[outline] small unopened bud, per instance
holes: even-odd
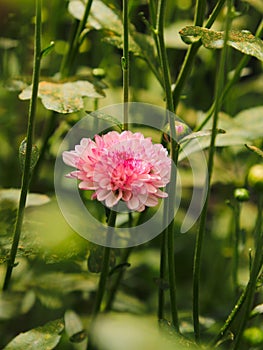
[[[99,79],[101,79],[105,78],[106,74],[105,70],[102,68],[94,68],[92,71],[93,76]]]
[[[250,168],[247,179],[248,181],[248,185],[255,190],[261,192],[263,191],[263,164],[256,164]]]
[[[21,143],[19,149],[19,158],[20,166],[23,171],[24,167],[26,156],[26,151],[27,143],[25,138]],[[39,151],[36,145],[33,145],[32,148],[31,156],[30,169],[30,173],[33,170],[38,160],[39,156]]]
[[[234,195],[235,199],[240,202],[244,202],[249,200],[249,191],[245,188],[237,188],[236,190],[235,188]]]

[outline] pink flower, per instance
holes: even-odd
[[[166,149],[160,144],[153,144],[150,138],[146,138],[139,132],[124,131],[120,134],[114,131],[112,131],[102,136],[95,135],[94,141],[89,138],[85,138],[81,139],[80,144],[75,146],[75,150],[63,152],[63,161],[68,165],[79,169],[66,175],[70,178],[75,178],[80,179],[79,188],[85,190],[94,190],[92,198],[101,201],[105,201],[105,205],[111,208],[121,200],[125,202],[130,210],[143,211],[145,206],[152,207],[158,205],[158,198],[167,197],[167,193],[163,192],[160,188],[164,187],[170,180],[171,162]]]

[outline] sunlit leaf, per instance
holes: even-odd
[[[105,96],[102,90],[99,91],[93,84],[87,81],[80,80],[75,82],[61,83],[50,82],[44,81],[40,82],[39,86],[38,97],[41,98],[43,104],[46,108],[63,114],[76,112],[80,110],[84,107],[83,97],[87,96],[91,98],[101,98]],[[31,98],[32,90],[32,86],[30,86],[23,90],[19,96],[19,99],[26,100]]]
[[[235,30],[230,30],[228,39],[227,43],[228,45],[245,54],[253,56],[263,61],[263,44],[262,40],[246,30],[239,31]],[[180,30],[180,34],[183,41],[189,44],[193,43],[201,39],[202,43],[206,48],[217,49],[221,49],[224,44],[224,32],[216,31],[196,26],[188,26]]]
[[[63,331],[64,327],[63,321],[61,319],[53,321],[48,323],[43,326],[35,328],[24,333],[21,333],[12,340],[3,350],[20,350],[24,349],[31,350],[39,349],[44,350],[50,350],[55,348],[59,342],[61,338],[61,332]]]
[[[216,137],[216,146],[221,147],[239,145],[243,145],[253,140],[259,139],[263,137],[263,106],[261,106],[248,109],[243,111],[239,113],[233,118],[223,113],[220,113],[218,124],[219,128],[224,130],[226,134],[218,134]],[[184,148],[184,154],[180,154],[180,160],[184,158],[186,154],[190,154],[205,148],[209,147],[210,141],[210,136],[206,137],[202,137],[198,139],[194,139],[189,142]],[[212,128],[212,122],[211,120],[206,124],[206,128]]]
[[[20,41],[16,40],[10,38],[0,37],[0,48],[5,49],[11,49],[17,47],[19,42]]]
[[[114,30],[119,33],[122,31],[122,22],[119,15],[117,13],[117,8],[111,8],[99,0],[94,0],[91,8],[90,13],[87,24],[86,23],[87,28],[94,29],[98,30],[106,28],[111,28],[111,30]],[[83,1],[79,0],[71,0],[69,3],[68,9],[71,15],[80,21],[83,17],[85,9],[85,4],[87,0]]]
[[[250,317],[253,317],[258,315],[262,315],[263,313],[263,304],[258,304],[260,305],[255,306],[251,312],[250,315]]]
[[[183,337],[180,337],[176,334],[170,335],[168,339],[165,337],[166,333],[165,331],[161,332],[154,318],[140,316],[138,317],[125,314],[110,314],[104,315],[96,319],[94,329],[94,343],[99,349],[116,350],[123,350],[123,344],[125,344],[125,350],[143,350],[147,349],[156,350],[162,349],[169,350],[175,349],[180,350],[189,350],[198,349],[198,346]]]
[[[27,197],[26,206],[26,207],[43,205],[49,202],[50,198],[46,195],[33,193],[29,193]],[[0,202],[6,200],[8,200],[18,204],[20,196],[20,189],[17,189],[11,188],[9,189],[0,189]]]
[[[263,158],[263,151],[257,147],[252,145],[249,145],[245,144],[246,147],[250,150],[258,155]]]

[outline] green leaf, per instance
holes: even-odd
[[[43,326],[35,328],[24,333],[21,333],[12,340],[3,350],[25,350],[23,349],[32,350],[39,349],[43,350],[47,350],[54,349],[58,344],[62,336],[60,335],[64,328],[64,322],[60,319],[58,320],[52,321],[48,323]]]
[[[171,326],[169,331],[160,332],[160,327],[156,324],[156,320],[153,318],[142,316],[133,316],[126,314],[107,314],[105,315],[101,315],[95,320],[93,332],[94,338],[94,345],[98,347],[98,349],[117,350],[123,350],[125,343],[125,350],[146,350],[144,349],[158,350],[162,349],[166,350],[170,350],[174,349],[179,350],[191,350],[200,348],[192,342],[171,332],[172,328]]]
[[[179,33],[180,33],[182,40],[188,44],[191,44],[201,39],[202,43],[206,48],[217,49],[221,49],[224,44],[224,32],[208,29],[196,26],[186,26],[185,28],[181,29]],[[255,36],[246,30],[239,31],[235,30],[230,30],[228,39],[227,43],[228,45],[245,54],[253,56],[262,61],[263,61],[263,43],[261,39]]]
[[[69,338],[72,343],[80,343],[87,339],[87,335],[83,327],[83,325],[79,317],[75,312],[71,310],[67,310],[65,313],[64,317],[65,323],[65,330]],[[86,349],[85,344],[84,344],[83,348]]]
[[[102,268],[102,264],[104,249],[104,247],[95,245],[90,249],[90,251],[88,259],[88,270],[93,273],[100,273]],[[114,252],[115,251],[111,251],[110,262],[110,267],[113,268],[115,264],[116,258]]]
[[[121,130],[119,131],[123,131],[123,127],[119,120],[115,117],[101,112],[99,111],[95,111],[90,113],[88,112],[87,111],[88,115],[89,116],[103,120],[110,123],[111,124],[115,124],[113,125],[117,127]]]
[[[115,9],[111,3],[111,7],[107,6],[103,1],[98,0],[94,0],[91,9],[90,13],[86,27],[89,29],[94,29],[99,30],[109,28],[117,33],[121,33],[122,29],[122,22],[116,8]],[[85,4],[87,0],[83,1],[79,0],[71,0],[69,3],[68,9],[71,15],[80,21],[83,17],[85,9]]]
[[[91,9],[90,15],[87,22],[86,27],[89,30],[99,30],[103,31],[103,41],[108,43],[111,45],[121,49],[123,48],[123,40],[122,36],[123,28],[121,14],[117,8],[112,4],[108,5],[107,1],[94,0]],[[156,56],[154,42],[151,36],[142,33],[138,33],[133,25],[129,24],[129,50],[135,55],[145,60],[160,82],[162,81],[159,62]],[[71,0],[69,4],[69,12],[76,18],[80,20],[83,16],[85,7],[83,1],[77,0]]]
[[[35,296],[34,292],[30,291],[26,293],[17,292],[13,292],[5,293],[0,294],[0,320],[5,320],[14,318],[26,313],[32,308],[35,302]]]
[[[263,304],[258,304],[260,305],[255,306],[251,312],[250,315],[250,317],[253,317],[258,315],[262,315],[263,313]]]
[[[18,40],[10,39],[11,38],[0,37],[0,48],[5,50],[10,49],[12,49],[18,46],[19,42]]]
[[[204,137],[211,136],[212,132],[212,130],[201,130],[203,131],[194,132],[184,137],[180,140],[180,144],[184,143],[185,142],[189,141],[193,139],[198,139],[202,137]],[[218,134],[225,134],[225,131],[222,129],[217,129],[216,132]]]
[[[12,202],[16,204],[18,204],[20,196],[20,189],[17,189],[12,188],[8,189],[0,189],[0,203],[7,200]],[[50,199],[47,195],[33,193],[29,193],[27,197],[26,206],[27,207],[44,205],[50,201]]]
[[[43,81],[39,83],[38,97],[41,98],[42,102],[46,109],[52,110],[63,114],[76,112],[80,110],[84,107],[83,97],[87,96],[91,98],[101,98],[105,96],[102,90],[98,90],[93,84],[87,81],[80,80],[74,82],[60,83]],[[20,93],[19,98],[22,100],[26,100],[31,98],[32,90],[32,86],[29,86]]]
[[[19,149],[19,158],[20,166],[22,170],[24,169],[26,154],[26,152],[27,142],[25,138],[21,143]],[[37,146],[36,145],[32,145],[31,157],[30,164],[30,169],[31,173],[37,163],[39,156],[39,151]]]
[[[217,147],[233,146],[238,145],[243,145],[249,142],[257,139],[261,139],[263,135],[263,106],[260,106],[249,109],[243,111],[239,113],[234,117],[231,117],[223,113],[220,113],[218,124],[219,129],[225,130],[225,134],[221,134],[217,135],[215,143]],[[180,159],[184,158],[186,154],[190,154],[205,148],[209,147],[210,141],[210,136],[206,137],[202,137],[197,140],[197,139],[190,140],[184,147],[183,145],[184,152],[180,154]],[[212,127],[212,121],[210,120],[206,125],[207,128]]]
[[[258,155],[263,158],[263,151],[261,150],[257,147],[256,146],[250,145],[245,144],[246,147],[250,150]]]
[[[251,5],[252,6],[262,14],[263,14],[263,4],[262,0],[242,0],[245,2]]]

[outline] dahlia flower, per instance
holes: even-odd
[[[68,165],[78,169],[69,173],[66,177],[80,179],[79,189],[86,190],[93,190],[92,199],[96,199],[104,202],[107,207],[112,208],[121,200],[126,203],[127,207],[131,210],[136,211],[143,211],[146,207],[152,207],[158,205],[158,198],[167,197],[167,193],[163,192],[160,188],[164,187],[170,180],[171,162],[166,149],[160,144],[153,144],[150,138],[146,138],[139,132],[124,131],[120,133],[112,131],[102,136],[96,135],[93,140],[89,138],[82,138],[79,145],[75,145],[75,150],[67,151],[63,152],[63,161]]]

